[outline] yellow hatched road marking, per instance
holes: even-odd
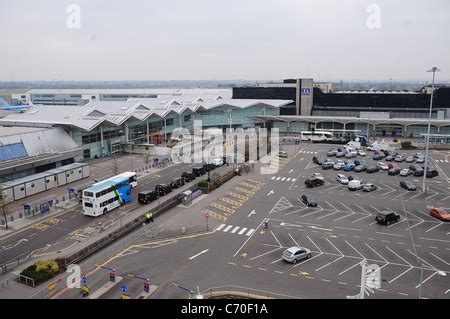
[[[226,194],[230,195],[236,198],[240,198],[239,199],[242,203],[246,202],[249,198],[249,197],[239,194],[232,192],[227,192]]]
[[[235,210],[222,205],[216,202],[213,202],[213,203],[209,205],[212,206],[216,208],[220,209],[230,214],[234,214]]]
[[[40,224],[33,225],[32,228],[37,230],[44,231],[46,229],[50,227],[50,226],[47,225],[42,223],[38,223]]]
[[[255,190],[256,191],[257,191],[261,188],[258,186],[256,186],[245,182],[241,182],[241,183],[238,184],[244,186],[245,186]]]
[[[251,195],[251,196],[255,194],[255,192],[251,191],[248,190],[240,187],[236,187],[235,190],[240,191],[247,194]]]
[[[242,203],[240,202],[235,201],[225,197],[223,197],[219,199],[225,202],[229,203],[237,207],[238,208],[242,206]]]
[[[262,186],[266,183],[263,182],[251,179],[246,179],[246,181],[252,182],[260,186]]]
[[[47,222],[53,225],[56,225],[63,220],[57,218],[53,218],[47,221]]]
[[[222,221],[224,221],[228,218],[224,216],[214,212],[208,209],[204,209],[203,212],[204,213],[208,213],[210,217],[212,217],[218,219]]]

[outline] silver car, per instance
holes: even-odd
[[[302,247],[298,247],[294,246],[287,249],[282,253],[282,259],[288,262],[294,263],[294,264],[301,260],[311,258],[311,252],[309,249]]]
[[[400,171],[400,176],[409,176],[413,174],[413,171],[407,168],[405,168]]]

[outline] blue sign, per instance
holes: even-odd
[[[309,95],[311,93],[311,89],[309,88],[302,88],[301,91],[301,95]]]
[[[121,286],[121,291],[125,293],[126,291],[127,293],[127,287],[124,285]]]
[[[82,277],[82,282],[83,284],[87,284],[88,282],[87,277],[85,276]]]

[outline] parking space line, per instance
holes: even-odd
[[[343,256],[341,256],[339,257],[331,262],[330,262],[315,270],[316,272],[319,271],[324,268],[334,263],[343,258],[345,257]]]
[[[411,199],[415,198],[423,194],[421,193],[423,192],[419,192],[419,193],[409,198]]]
[[[318,255],[312,256],[314,257],[307,259],[302,260],[304,261],[299,262],[296,264],[292,266],[294,268],[304,264],[322,255],[324,253],[320,252]]]
[[[254,260],[261,257],[269,254],[282,248],[283,247],[278,247],[269,251],[254,257],[248,260]]]
[[[337,221],[343,219],[347,217],[356,214],[353,212],[351,213],[336,219],[333,221]]]
[[[267,220],[265,218],[262,223],[261,223],[257,226],[256,230],[251,229],[253,230],[249,236],[247,232],[248,239],[247,237],[247,239],[243,244],[235,253],[233,256],[233,258],[237,255],[246,244],[252,237],[255,233],[258,228],[262,226],[261,225]]]
[[[358,207],[360,209],[364,211],[368,214],[369,214],[369,216],[373,215],[368,211],[362,207],[355,203],[353,204]]]
[[[371,205],[369,206],[372,207],[375,211],[376,209],[377,213],[380,213],[381,211],[375,207]]]
[[[265,271],[267,271],[267,269],[262,268],[258,268],[258,270]]]
[[[381,269],[389,264],[389,262],[376,251],[370,246],[366,243],[364,244],[370,249],[382,259],[385,263],[385,265],[381,266],[380,269],[381,271]]]
[[[424,220],[423,220],[418,223],[406,229],[407,230],[409,230],[421,224],[422,223],[424,223]]]
[[[432,273],[429,277],[422,281],[422,285],[428,281],[430,279],[437,274],[436,270],[434,273],[433,271],[433,275]],[[418,284],[415,288],[417,288],[415,289],[419,288],[421,284]]]
[[[357,266],[361,265],[360,262],[357,263],[351,266],[343,271],[338,274],[341,275]]]
[[[431,269],[428,270],[434,270],[436,271],[437,269],[429,263],[412,252],[411,250],[407,249],[407,251],[415,257],[420,260],[424,263],[428,265]]]
[[[445,242],[450,243],[450,241],[446,240],[437,239],[427,238],[420,237],[420,239],[425,240],[434,241]],[[450,250],[449,248],[448,250]]]
[[[395,223],[388,226],[386,227],[389,228],[390,228],[400,224],[402,222],[406,221],[406,219],[401,219],[401,220]]]
[[[307,214],[301,216],[302,218],[310,215],[318,213],[324,210],[322,209],[318,209],[320,210],[317,210]]]
[[[291,235],[292,234],[288,233],[289,237],[290,237],[297,247],[301,247],[300,246]]]
[[[350,208],[346,205],[341,202],[339,202],[340,204],[346,208],[346,209],[354,214],[356,213]]]
[[[408,294],[399,292],[397,294],[404,296],[408,296]]]
[[[436,258],[440,260],[445,263],[445,264],[450,265],[450,264],[441,258],[434,254],[435,253],[430,252],[430,254],[434,256]]]
[[[318,220],[332,215],[339,213],[339,211],[336,211],[331,213],[317,218]]]
[[[345,240],[346,243],[354,250],[364,259],[366,259],[364,255],[363,255],[355,248],[347,241]]]
[[[321,254],[322,252],[322,251],[311,238],[307,235],[306,236],[318,250]]]
[[[363,231],[360,229],[349,228],[336,226],[337,227],[333,227],[336,228],[343,229],[355,231]]]
[[[434,229],[443,224],[441,221],[440,223],[433,227],[425,231],[425,233],[426,233]]]
[[[241,229],[238,234],[241,235],[248,229],[245,227]]]
[[[376,233],[384,235],[389,235],[401,237],[404,237],[404,235],[396,234],[388,233],[380,232],[376,232]]]
[[[350,223],[352,223],[352,224],[364,219],[372,216],[373,215],[368,215],[366,216],[365,216],[356,220]]]
[[[430,196],[425,198],[425,200],[428,200],[437,195],[439,194],[437,193],[434,194]]]

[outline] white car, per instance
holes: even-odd
[[[405,168],[400,171],[400,176],[409,176],[413,174],[413,171],[407,168]]]
[[[217,167],[221,166],[225,163],[223,163],[223,159],[217,158],[213,160],[212,164]]]
[[[344,175],[342,174],[338,174],[336,177],[336,181],[341,184],[346,185],[349,183],[349,179]]]
[[[366,156],[367,155],[366,152],[365,152],[362,150],[358,150],[357,153],[358,156]]]
[[[353,191],[355,190],[359,190],[363,188],[364,184],[362,181],[358,180],[353,180],[348,183],[348,189]]]
[[[345,154],[345,158],[352,158],[357,157],[357,152],[355,151],[350,151],[352,152],[347,152],[349,153]]]
[[[346,164],[344,162],[340,161],[338,162],[334,165],[334,169],[336,170],[340,170],[344,169],[344,168]]]
[[[389,170],[389,167],[386,163],[382,162],[378,162],[376,165],[379,169],[383,170],[387,170],[385,171]]]
[[[315,173],[311,174],[310,178],[315,179],[313,178],[324,180],[324,177],[319,173]]]

